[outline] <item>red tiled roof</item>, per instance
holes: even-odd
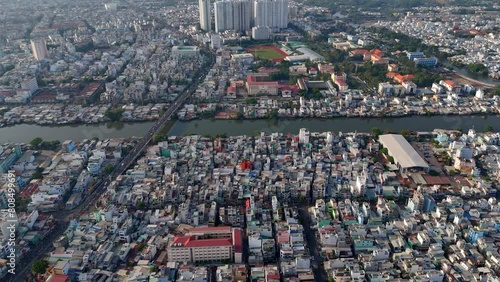
[[[187,231],[192,232],[201,232],[218,231],[228,231],[228,233],[231,229],[231,227],[227,226],[221,226],[217,227],[200,227],[192,228]]]
[[[70,281],[69,276],[67,275],[55,275],[48,281],[51,282],[63,282]]]
[[[380,55],[376,54],[372,54],[372,60],[382,60],[382,57]]]
[[[292,92],[292,94],[298,94],[299,91],[298,90],[297,86],[293,85],[290,85],[280,84],[279,87],[281,91],[288,90]]]
[[[231,239],[226,238],[218,239],[201,239],[197,240],[194,236],[179,236],[174,238],[174,244],[178,244],[178,243],[182,244],[182,247],[191,248],[208,247],[227,246],[231,246],[232,244]]]
[[[242,253],[243,251],[241,231],[240,229],[234,229],[233,232],[234,247],[234,251],[237,253]]]
[[[425,181],[428,185],[447,185],[451,184],[449,179],[445,177],[436,176],[424,175],[423,177]]]
[[[276,86],[276,87],[278,86],[278,82],[274,81],[270,82],[261,82],[247,81],[248,85],[251,86]]]
[[[341,85],[347,85],[347,83],[342,79],[335,79],[335,83],[340,86]]]
[[[285,242],[289,242],[290,240],[290,236],[288,234],[284,234],[279,236],[278,237],[277,242],[280,243]]]
[[[356,50],[352,50],[351,53],[351,54],[356,55],[364,55],[368,53],[369,53],[369,51],[365,49],[354,49]]]
[[[374,55],[383,56],[384,52],[378,49],[373,49],[369,51],[371,52],[370,53]]]
[[[274,73],[279,72],[279,69],[275,68],[260,67],[260,68],[256,70],[260,73]]]
[[[393,78],[397,76],[398,75],[400,74],[397,72],[387,72],[386,76],[390,78]]]
[[[23,197],[28,197],[35,193],[38,189],[38,185],[34,184],[30,184],[20,192],[20,196]]]
[[[455,87],[456,85],[453,81],[449,80],[445,80],[444,83],[452,87]]]
[[[410,81],[416,78],[415,77],[413,74],[408,74],[406,75],[405,75],[402,77],[403,81]]]

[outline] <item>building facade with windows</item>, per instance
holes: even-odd
[[[199,12],[200,24],[200,28],[205,31],[210,31],[211,29],[211,11],[210,0],[199,0]]]
[[[418,65],[429,66],[433,66],[437,65],[437,58],[433,57],[431,58],[418,58],[414,59],[415,64]]]
[[[223,261],[229,260],[237,263],[241,263],[242,257],[242,249],[241,230],[236,228],[232,229],[229,227],[207,227],[205,228],[196,228],[190,229],[186,235],[174,237],[170,242],[167,248],[168,257],[170,261],[183,262],[190,262],[194,263],[198,262]]]

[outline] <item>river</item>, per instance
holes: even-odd
[[[449,61],[447,60],[441,60],[440,62],[446,67],[455,71],[465,76],[476,80],[482,82],[489,84],[496,85],[500,85],[500,81],[496,80],[494,80],[488,76],[484,76],[477,74],[472,74],[468,72],[466,68],[461,68],[454,65]]]
[[[165,127],[163,132],[173,135],[198,134],[204,135],[208,134],[213,135],[225,133],[229,135],[253,135],[257,132],[267,132],[298,133],[300,128],[307,128],[311,131],[320,132],[328,131],[343,132],[370,132],[372,127],[378,127],[385,130],[399,131],[403,129],[408,129],[418,131],[430,131],[434,129],[453,129],[460,128],[467,130],[473,127],[482,132],[485,125],[491,125],[495,130],[500,131],[500,118],[495,116],[414,116],[412,117],[388,118],[345,118],[323,119],[295,119],[274,121],[270,120],[197,120],[186,122],[179,121],[175,122],[169,122]],[[100,139],[113,138],[122,138],[136,136],[140,137],[152,126],[153,122],[143,123],[122,123],[102,125],[45,126],[31,125],[26,124],[0,128],[0,143],[12,142],[27,143],[36,137],[40,137],[45,140],[58,140],[63,141],[69,139],[77,141],[96,137]]]

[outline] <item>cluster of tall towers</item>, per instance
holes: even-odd
[[[214,2],[215,26],[215,32],[222,32],[226,30],[244,31],[254,27],[266,27],[274,31],[287,27],[288,23],[288,0],[222,0]],[[207,31],[211,31],[211,13],[210,0],[199,0],[200,24],[201,29]]]

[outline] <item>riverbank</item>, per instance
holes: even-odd
[[[372,118],[376,119],[393,118],[408,118],[420,116],[428,116],[426,117],[437,116],[449,117],[458,116],[495,116],[500,114],[500,111],[494,112],[482,112],[480,111],[474,112],[469,111],[457,112],[437,113],[435,112],[428,111],[426,112],[411,112],[404,114],[392,112],[386,112],[385,114],[369,113],[347,113],[343,115],[336,114],[322,115],[299,115],[301,116],[280,115],[275,118],[266,115],[241,118],[237,118],[234,114],[219,115],[210,119],[210,120],[233,121],[255,121],[264,120],[273,122],[277,119],[281,120],[308,119],[324,120],[340,118],[364,118],[368,119]],[[81,127],[115,129],[121,130],[125,125],[140,124],[151,124],[155,122],[154,120],[135,120],[137,121],[115,122],[94,122],[90,123],[76,122],[66,122],[58,124],[42,124],[30,122],[20,122],[8,124],[0,124],[0,128],[6,128],[26,125],[27,126],[34,126],[44,128],[58,128],[62,127],[75,128]],[[192,115],[189,119],[179,119],[180,122],[194,122],[206,119]],[[171,120],[169,123],[170,127],[177,121]]]
[[[487,83],[470,77],[459,72],[455,71],[454,70],[453,75],[457,77],[458,79],[456,79],[459,83],[464,84],[468,83],[469,84],[473,85],[475,87],[481,87],[485,89],[492,89],[496,87],[497,85],[491,83]],[[459,81],[460,78],[462,80],[464,81]]]
[[[52,104],[34,105],[32,104],[13,107],[11,108],[5,107],[0,115],[0,127],[21,124],[53,125],[62,125],[105,124],[111,120],[107,116],[108,111],[112,109],[112,104],[97,104],[92,106],[84,107],[80,105]],[[121,106],[121,112],[120,114],[122,122],[137,122],[156,121],[162,114],[165,109],[168,105],[167,103],[155,103],[157,104],[137,105],[131,104]]]
[[[419,116],[426,116],[428,117],[435,116],[495,116],[500,115],[500,111],[496,112],[481,111],[473,112],[470,111],[458,112],[438,113],[434,112],[429,111],[425,112],[411,112],[406,114],[402,114],[391,112],[385,114],[361,113],[350,113],[343,115],[334,114],[322,115],[301,115],[297,116],[285,115],[278,115],[275,117],[271,117],[267,115],[249,117],[239,118],[232,114],[221,115],[208,119],[213,120],[240,121],[267,120],[272,121],[280,119],[281,120],[285,119],[289,120],[300,119],[310,119],[325,120],[337,118],[409,118]],[[193,122],[199,120],[205,120],[206,118],[195,116],[190,116],[189,119],[178,119],[178,121],[185,122]]]

